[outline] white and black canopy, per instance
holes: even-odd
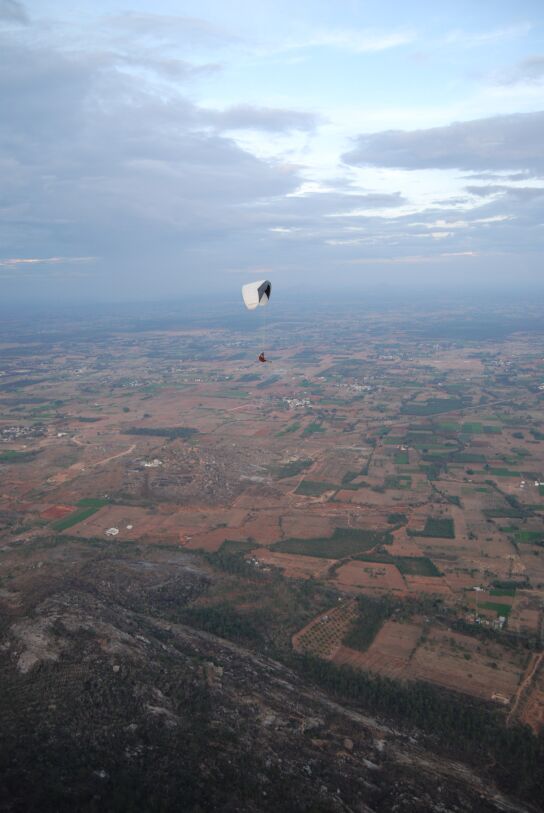
[[[244,303],[249,310],[253,310],[259,306],[264,306],[268,304],[271,293],[271,283],[267,279],[246,284],[242,288],[242,295]]]

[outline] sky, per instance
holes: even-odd
[[[544,290],[544,6],[540,0],[462,2],[331,0],[92,0],[0,0],[0,302],[179,300],[195,295],[228,296],[249,280],[269,278],[276,289],[301,295],[304,290],[358,292],[369,290]]]

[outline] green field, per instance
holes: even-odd
[[[500,508],[484,509],[483,512],[486,517],[491,518],[509,518],[522,519],[524,515],[523,511],[520,510],[511,506],[505,506],[504,508]]]
[[[500,427],[496,426],[488,425],[484,425],[479,422],[473,422],[469,423],[464,423],[461,425],[460,432],[468,434],[496,434],[501,433]]]
[[[431,577],[439,577],[442,575],[431,560],[427,557],[392,556],[386,553],[374,554],[365,554],[354,557],[358,560],[378,564],[394,564],[403,575],[413,575]]]
[[[131,428],[124,430],[124,434],[131,435],[157,437],[165,437],[171,439],[180,438],[187,439],[198,433],[197,429],[189,427],[172,427],[168,428],[160,427],[131,427]]]
[[[519,471],[511,470],[504,468],[490,468],[489,473],[495,476],[504,477],[520,477],[521,475]],[[479,474],[485,474],[485,471],[480,471]]]
[[[384,486],[387,489],[410,489],[412,484],[412,480],[411,476],[407,475],[390,475],[385,477]]]
[[[491,596],[496,597],[503,597],[507,596],[510,597],[515,597],[516,593],[516,587],[510,588],[494,588],[489,591]]]
[[[473,453],[466,453],[456,453],[452,455],[452,461],[460,463],[475,463],[486,464],[486,458],[484,455]]]
[[[307,436],[316,433],[321,433],[326,432],[322,425],[316,422],[312,422],[306,426],[302,434],[303,436]]]
[[[516,540],[520,542],[542,544],[544,544],[544,530],[540,531],[522,530],[518,530],[516,533]]]
[[[272,550],[286,553],[312,556],[335,559],[342,558],[367,551],[381,544],[388,544],[392,541],[389,532],[346,528],[336,528],[332,536],[308,539],[293,538],[277,542],[271,546]]]
[[[20,463],[29,462],[35,458],[39,452],[37,451],[28,451],[6,450],[1,452],[0,453],[0,463]]]
[[[303,480],[296,489],[294,493],[299,495],[308,496],[320,496],[324,493],[331,490],[335,490],[339,487],[333,484],[324,482],[307,480]]]
[[[309,459],[298,459],[300,460],[295,460],[274,468],[273,471],[277,478],[281,479],[295,476],[301,473],[313,464],[313,460]]]
[[[232,540],[226,539],[222,544],[219,550],[222,553],[226,553],[231,555],[236,554],[244,554],[257,547],[257,543],[246,540]]]
[[[406,524],[407,520],[406,514],[399,512],[394,512],[389,514],[387,518],[387,522],[394,525],[399,525]]]
[[[296,432],[299,428],[300,430],[301,424],[299,423],[296,422],[289,424],[286,428],[277,433],[276,434],[277,438],[285,435],[286,434]]]
[[[483,609],[488,609],[496,612],[497,616],[501,616],[508,617],[508,616],[512,609],[510,605],[492,602],[481,602],[478,606]]]
[[[94,498],[83,498],[76,503],[77,507],[88,508],[95,508],[96,510],[110,503],[108,499]]]
[[[400,465],[405,465],[409,464],[409,455],[408,451],[399,451],[395,453],[394,460],[395,464]]]
[[[452,518],[438,518],[428,517],[426,521],[424,529],[422,531],[408,530],[407,533],[412,536],[429,537],[453,539],[455,536],[454,523]]]
[[[98,507],[88,507],[72,513],[52,523],[52,527],[57,531],[63,531],[81,522],[89,517],[97,511]]]
[[[401,410],[402,414],[422,416],[438,414],[461,409],[464,405],[463,401],[456,399],[446,399],[432,398],[424,402],[416,402],[406,403],[402,405]]]
[[[391,609],[389,604],[383,600],[374,600],[362,596],[358,599],[359,609],[358,617],[355,619],[342,642],[346,646],[362,652],[366,651],[372,643],[384,622],[391,615]]]

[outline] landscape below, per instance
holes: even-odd
[[[544,804],[544,413],[544,331],[537,329],[537,306],[505,304],[445,312],[437,302],[432,309],[331,306],[318,312],[271,307],[269,365],[257,365],[258,330],[229,311],[196,317],[167,310],[152,319],[127,309],[111,329],[97,313],[77,322],[7,320],[0,332],[0,634],[1,700],[0,809],[95,810],[107,799],[111,809],[173,810],[182,798],[186,809],[313,810],[532,810]]]

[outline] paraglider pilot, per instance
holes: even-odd
[[[244,303],[247,309],[251,310],[268,305],[271,294],[271,283],[267,279],[254,282],[242,286],[242,295]],[[264,363],[270,361],[265,356],[264,348],[258,356],[258,361]],[[264,336],[263,337],[263,346],[266,346],[266,320],[263,319]]]

